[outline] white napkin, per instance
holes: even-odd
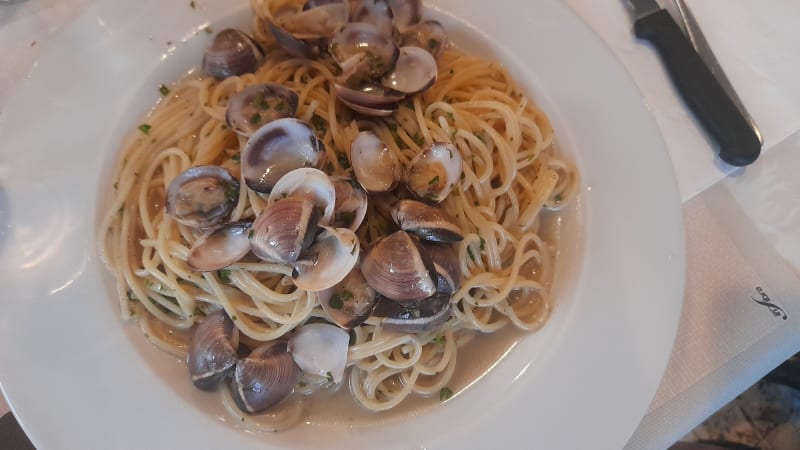
[[[688,201],[683,208],[687,241],[687,284],[679,330],[669,364],[657,393],[626,449],[666,448],[702,421],[800,348],[800,277],[800,251],[797,227],[800,222],[800,203],[796,202],[800,188],[800,181],[789,172],[797,168],[797,152],[800,148],[800,132],[763,157],[763,163],[739,178],[729,178]],[[780,242],[780,254],[772,246]]]
[[[687,0],[709,43],[732,84],[759,126],[765,138],[765,151],[800,129],[800,84],[797,77],[800,72],[800,40],[796,35],[797,20],[800,16],[800,3],[795,0],[754,1],[750,0]],[[623,0],[564,0],[604,40],[631,74],[640,89],[647,104],[653,105],[653,112],[664,136],[675,170],[682,198],[686,200],[701,192],[736,169],[716,159],[716,150],[673,87],[654,49],[633,36],[631,14]],[[672,0],[661,0],[660,4],[669,10],[675,9]]]

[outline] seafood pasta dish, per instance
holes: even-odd
[[[159,348],[187,360],[187,381],[204,390],[220,392],[228,410],[236,417],[267,417],[260,425],[272,431],[288,427],[303,418],[303,398],[342,388],[362,408],[378,412],[395,408],[410,397],[451,398],[456,387],[450,385],[456,366],[470,363],[462,348],[508,326],[533,332],[545,324],[555,301],[549,294],[556,250],[543,231],[543,217],[570,204],[581,181],[573,163],[554,152],[552,126],[500,63],[472,55],[450,45],[444,25],[425,17],[420,0],[251,0],[252,21],[248,28],[212,30],[205,53],[196,57],[201,69],[174,83],[156,86],[163,98],[130,132],[110,180],[114,190],[97,232],[103,261],[116,280],[115,293],[123,320],[137,320],[146,338]]]

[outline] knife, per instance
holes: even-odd
[[[760,153],[762,143],[760,134],[727,93],[667,11],[663,9],[653,0],[625,0],[634,10],[634,33],[640,39],[649,41],[656,49],[672,81],[684,100],[708,133],[716,142],[719,148],[719,156],[723,161],[736,166],[745,166],[754,162]]]

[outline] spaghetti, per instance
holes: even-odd
[[[326,147],[329,175],[349,175],[347,152],[359,131],[372,130],[406,166],[425,145],[435,142],[453,142],[464,160],[461,181],[440,205],[457,220],[466,237],[457,245],[464,282],[452,297],[453,317],[439,330],[414,335],[384,331],[375,317],[354,328],[348,358],[350,391],[359,404],[375,412],[390,409],[411,395],[432,396],[445,390],[458,360],[458,347],[478,333],[492,333],[510,324],[525,330],[537,330],[547,319],[553,303],[547,290],[553,269],[552,247],[539,236],[542,210],[560,210],[576,193],[580,180],[573,164],[553,153],[553,130],[546,116],[527,98],[502,66],[449,48],[438,58],[439,76],[432,88],[407,100],[390,118],[363,118],[344,108],[332,93],[335,71],[333,61],[292,58],[276,48],[270,37],[257,26],[255,36],[270,49],[266,63],[255,73],[218,80],[198,75],[179,81],[146,118],[146,122],[126,140],[120,162],[113,175],[114,195],[98,229],[97,237],[103,260],[116,279],[116,294],[123,319],[139,319],[146,336],[158,347],[177,355],[186,355],[186,340],[179,337],[213,310],[224,308],[249,345],[280,338],[311,319],[327,317],[314,294],[294,287],[289,266],[265,262],[239,262],[217,272],[194,272],[186,264],[191,246],[200,237],[194,230],[179,224],[164,212],[165,190],[172,179],[191,166],[215,164],[236,175],[241,172],[239,157],[244,142],[225,125],[225,107],[230,96],[255,83],[278,83],[293,89],[299,96],[297,118],[311,124]],[[253,219],[265,208],[265,199],[242,183],[230,221]],[[371,206],[358,235],[364,246],[381,235],[385,221]],[[309,392],[327,384],[327,380],[310,380],[296,391]]]

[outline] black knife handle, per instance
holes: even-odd
[[[761,145],[759,137],[702,60],[678,26],[665,9],[636,20],[634,30],[637,37],[651,42],[658,52],[674,84],[689,107],[707,131],[719,145],[720,158],[727,163],[737,166],[745,166],[755,161],[760,153]]]

